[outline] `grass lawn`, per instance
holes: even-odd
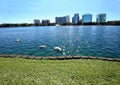
[[[0,58],[0,85],[120,85],[120,62],[103,61],[99,60],[86,60],[82,59],[74,60],[32,60],[28,59],[12,58]]]

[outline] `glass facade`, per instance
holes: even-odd
[[[42,25],[46,25],[50,24],[50,20],[42,20]]]
[[[98,14],[96,20],[97,23],[105,23],[106,21],[106,14]]]
[[[78,14],[74,14],[74,16],[72,18],[72,23],[74,24],[78,24],[79,22],[79,14],[77,13]]]
[[[92,21],[92,14],[84,14],[82,17],[82,23],[91,23]]]

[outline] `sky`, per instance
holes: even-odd
[[[55,17],[58,16],[63,16],[70,15],[70,18],[72,18],[72,17],[75,13],[79,13],[81,19],[83,14],[90,13],[93,15],[93,21],[96,21],[96,15],[100,13],[106,13],[107,15],[107,21],[114,20],[120,20],[120,0],[1,0],[0,3],[0,23],[33,23],[33,19],[39,19],[41,20],[45,19],[49,19],[52,21],[50,22],[55,22]]]

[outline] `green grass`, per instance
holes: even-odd
[[[120,85],[120,62],[115,62],[96,60],[86,60],[82,59],[76,60],[65,60],[61,61],[55,60],[32,60],[16,58],[0,58],[0,85]]]

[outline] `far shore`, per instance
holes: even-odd
[[[16,28],[19,27],[17,28],[22,27],[41,27],[45,25],[38,26],[32,25],[30,26],[0,26],[0,28]],[[120,25],[60,25],[63,26],[120,26]],[[54,25],[49,25],[52,26],[56,26]],[[59,27],[61,26],[57,26],[55,27]]]
[[[71,23],[61,24],[63,25],[60,24],[59,26],[120,26],[120,21],[108,21],[104,23],[101,23],[92,22],[88,23],[82,23],[74,24],[70,22]],[[24,27],[37,26],[57,26],[57,24],[55,23],[49,23],[45,24],[39,23],[41,24],[27,23],[2,23],[1,25],[0,23],[0,28],[4,28],[13,27]]]

